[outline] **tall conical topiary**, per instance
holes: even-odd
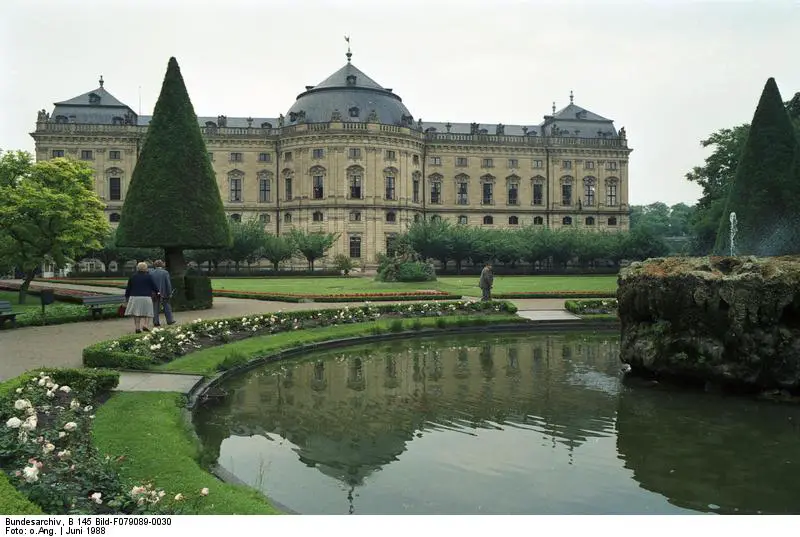
[[[800,151],[793,127],[774,78],[770,78],[766,83],[752,121],[718,229],[715,253],[726,254],[730,252],[730,213],[735,212],[737,216],[737,232],[735,238],[735,254],[740,255],[755,255],[766,256],[795,254],[800,251],[800,177],[797,170],[797,161],[800,156]]]
[[[218,187],[199,125],[175,57],[169,61],[161,91],[126,196],[116,237],[118,245],[129,247],[163,247],[169,270],[175,275],[182,275],[185,271],[184,249],[200,249],[226,247],[231,244],[231,234]]]

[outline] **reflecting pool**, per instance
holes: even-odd
[[[561,514],[800,513],[800,411],[798,407],[676,389],[623,379],[620,371],[618,334],[493,334],[486,332],[469,336],[422,338],[316,353],[301,359],[265,366],[232,379],[222,386],[230,394],[223,402],[198,410],[194,423],[206,449],[221,467],[290,509],[305,514]]]

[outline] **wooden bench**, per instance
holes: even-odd
[[[6,321],[10,321],[11,327],[16,329],[16,317],[18,313],[12,311],[12,304],[8,301],[0,301],[0,328],[4,327]]]
[[[125,302],[125,295],[107,295],[105,296],[95,296],[83,297],[82,300],[83,305],[89,306],[91,315],[93,319],[101,317],[104,309],[108,307],[117,307]]]

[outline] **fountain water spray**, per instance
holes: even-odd
[[[735,212],[731,212],[730,215],[730,256],[735,256],[735,238],[737,231],[737,217]]]

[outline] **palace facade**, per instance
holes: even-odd
[[[283,233],[293,228],[340,233],[340,238],[330,256],[342,252],[360,260],[363,266],[375,265],[377,254],[385,251],[392,238],[420,219],[440,219],[467,225],[501,229],[529,225],[557,228],[569,226],[600,230],[628,230],[628,147],[624,128],[617,130],[612,121],[576,105],[571,94],[569,105],[546,116],[539,124],[519,125],[431,122],[415,119],[392,89],[382,87],[353,65],[348,51],[346,65],[315,86],[307,86],[286,114],[275,118],[198,117],[228,216],[233,220],[258,218],[270,233]],[[96,173],[96,191],[106,205],[110,223],[118,223],[129,183],[151,116],[141,116],[108,92],[101,77],[98,88],[74,98],[56,103],[51,114],[41,109],[33,134],[37,159],[68,157],[91,163]]]

